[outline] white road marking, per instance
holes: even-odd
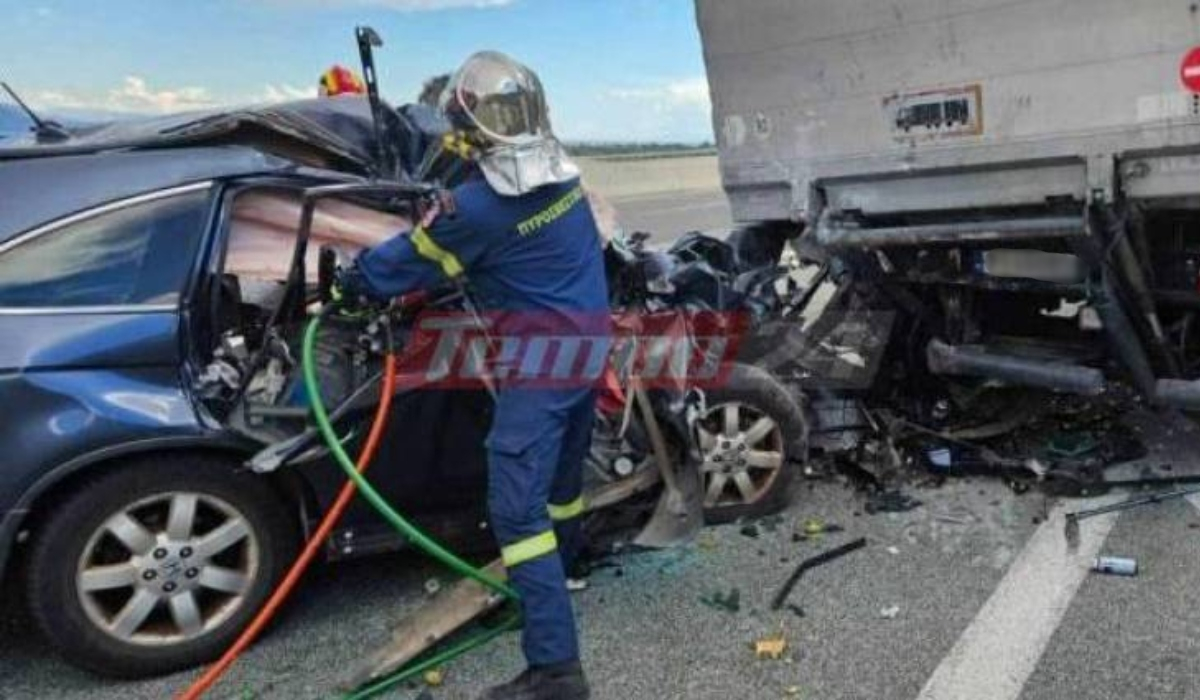
[[[1016,700],[1067,610],[1118,517],[1117,513],[1101,515],[1081,521],[1078,551],[1069,553],[1064,533],[1065,513],[1120,500],[1115,495],[1102,498],[1059,504],[1031,537],[991,596],[929,679],[917,700]]]

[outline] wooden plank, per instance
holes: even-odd
[[[417,610],[394,630],[390,642],[367,657],[365,661],[338,685],[341,690],[348,691],[387,677],[472,621],[497,607],[503,602],[503,598],[473,579],[462,579]],[[656,469],[643,464],[643,468],[627,479],[603,485],[584,494],[588,513],[619,503],[654,486],[658,481],[659,475]],[[503,581],[506,575],[502,562],[498,559],[484,567],[487,574]]]

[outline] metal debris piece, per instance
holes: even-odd
[[[895,619],[898,615],[900,611],[899,606],[892,605],[881,609],[880,612],[880,617],[887,620]]]
[[[631,391],[642,415],[642,420],[663,485],[663,491],[653,514],[634,541],[637,546],[653,548],[667,548],[688,542],[698,534],[703,526],[703,494],[700,472],[689,459],[673,460],[663,431],[650,398],[638,379],[634,376],[631,380]]]
[[[773,599],[771,605],[772,611],[781,609],[800,578],[806,571],[828,563],[859,549],[865,547],[867,542],[865,538],[860,538],[831,549],[802,561],[796,568]]]
[[[894,513],[907,512],[921,506],[922,502],[907,495],[897,490],[892,490],[873,493],[868,496],[864,509],[868,514],[885,513]]]
[[[1066,514],[1064,526],[1064,536],[1070,551],[1075,551],[1079,545],[1079,521],[1088,518],[1108,513],[1127,510],[1200,493],[1200,487],[1192,487],[1173,491],[1164,492],[1133,498],[1116,503]]]
[[[1094,435],[1089,432],[1083,432],[1071,433],[1067,432],[1057,434],[1050,439],[1046,446],[1046,451],[1051,455],[1058,458],[1080,458],[1099,449],[1100,444]]]
[[[887,552],[892,555],[898,555],[900,552],[899,548],[895,546],[888,546],[886,549]]]
[[[788,643],[782,629],[780,631],[755,642],[754,649],[756,657],[761,660],[767,659],[772,660],[778,660],[782,658],[788,647]]]
[[[1092,568],[1096,572],[1105,574],[1123,576],[1136,576],[1138,573],[1138,563],[1135,559],[1123,557],[1099,557],[1094,560]]]
[[[430,578],[425,582],[424,587],[426,594],[432,596],[437,594],[442,588],[440,580],[436,578]]]
[[[975,522],[974,516],[960,516],[947,513],[938,513],[933,515],[934,520],[946,523],[960,525],[969,525]]]

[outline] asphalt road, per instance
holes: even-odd
[[[862,495],[837,482],[799,482],[782,521],[758,524],[758,537],[745,535],[740,524],[711,528],[695,543],[675,551],[621,555],[592,576],[590,588],[576,596],[585,660],[596,700],[684,699],[1123,700],[1130,698],[1200,699],[1200,605],[1196,605],[1200,562],[1200,498],[1084,522],[1079,552],[1071,553],[1062,537],[1062,511],[1081,502],[1058,503],[1033,492],[1018,496],[996,480],[973,478],[909,490],[925,504],[909,513],[866,515]],[[369,650],[387,641],[390,628],[424,601],[423,582],[444,574],[414,555],[397,555],[320,568],[313,573],[274,631],[246,655],[211,698],[329,698],[335,681]],[[169,697],[195,676],[194,672],[143,682],[103,681],[64,664],[35,635],[9,594],[0,605],[0,697],[108,700]],[[444,686],[429,691],[435,700],[466,700],[521,667],[517,639],[510,635],[448,667]],[[1140,421],[1151,456],[1122,470],[1130,474],[1169,463],[1175,473],[1200,473],[1200,437],[1187,425],[1151,417]],[[790,600],[805,614],[769,611],[770,598],[802,559],[857,537],[867,537],[868,547],[804,575]],[[1140,576],[1125,578],[1086,573],[1087,558],[1096,553],[1137,557]],[[666,217],[685,199],[616,202],[634,222]],[[782,631],[790,646],[781,660],[757,660],[750,647],[755,640]],[[794,541],[793,531],[813,516],[846,528],[819,541]],[[741,609],[735,613],[713,610],[699,599],[735,589],[740,593]],[[415,698],[421,689],[408,686],[387,697]],[[694,226],[681,216],[672,231]]]
[[[687,232],[695,230],[722,235],[730,231],[733,225],[730,208],[722,192],[716,191],[691,191],[686,192],[614,198],[610,201],[618,211],[621,223],[627,232],[645,231],[652,234],[652,240],[658,242],[670,241]]]
[[[837,482],[800,482],[781,522],[757,524],[758,537],[749,537],[738,524],[711,528],[695,544],[673,551],[622,555],[592,576],[590,588],[576,596],[585,656],[597,700],[749,698],[1037,700],[1200,697],[1195,583],[1200,575],[1200,503],[1180,501],[1084,525],[1082,553],[1068,554],[1060,520],[1042,521],[1063,508],[1034,492],[1017,496],[996,480],[973,478],[910,491],[925,504],[909,513],[866,515],[861,495]],[[235,667],[214,698],[325,698],[344,670],[388,637],[388,629],[424,600],[423,582],[441,572],[413,556],[404,554],[321,568],[313,574],[280,624]],[[0,697],[117,700],[167,697],[188,683],[192,672],[146,682],[102,681],[63,664],[32,633],[29,625],[7,601],[0,631]],[[468,700],[488,684],[519,669],[517,639],[511,635],[449,667],[445,685],[431,692],[436,700]],[[791,599],[805,614],[769,611],[771,597],[801,559],[857,537],[867,537],[868,547],[804,575]],[[1143,568],[1138,578],[1121,578],[1085,573],[1089,546],[1103,553],[1135,556]],[[1170,450],[1170,434],[1158,445],[1154,432],[1148,434],[1155,452],[1131,471],[1169,461],[1178,470],[1198,470],[1194,450]],[[781,629],[790,643],[784,660],[756,660],[750,644]],[[805,519],[815,517],[846,529],[816,541],[795,542],[792,533]],[[742,608],[736,613],[713,610],[699,599],[738,589]],[[388,697],[415,698],[419,689],[406,687]]]

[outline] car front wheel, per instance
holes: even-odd
[[[119,677],[137,677],[167,673],[209,661],[223,652],[263,602],[295,552],[296,534],[285,505],[264,478],[236,472],[222,459],[199,455],[165,455],[155,459],[141,459],[110,468],[77,489],[51,512],[36,532],[28,569],[28,591],[32,614],[40,629],[70,662],[100,674]]]
[[[807,428],[801,405],[781,382],[765,370],[752,365],[733,364],[723,384],[708,390],[706,412],[695,422],[696,437],[703,460],[701,466],[703,480],[705,519],[710,523],[730,522],[742,518],[757,518],[774,512],[785,506],[797,465],[807,457]]]

